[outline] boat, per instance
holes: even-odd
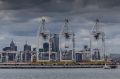
[[[102,68],[106,69],[110,69],[112,68],[105,63],[104,67]]]

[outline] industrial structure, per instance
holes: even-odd
[[[65,19],[65,24],[62,29],[59,35],[60,41],[59,39],[60,47],[59,45],[60,57],[60,61],[73,61],[74,59],[74,33],[73,33],[69,24],[69,20],[67,19]]]
[[[105,34],[102,30],[102,29],[99,25],[99,19],[96,19],[96,22],[92,29],[91,34],[91,35],[90,39],[91,37],[90,45],[91,43],[90,49],[91,47],[91,61],[94,60],[104,60],[105,50]]]
[[[37,41],[37,62],[40,61],[50,61],[50,52],[51,54],[50,50],[51,52],[50,47],[51,49],[50,45],[51,47],[50,40],[50,33],[46,27],[46,23],[45,19],[42,19],[42,23],[39,29],[38,28]],[[44,48],[48,47],[47,48],[47,49]],[[42,49],[42,51],[39,50]]]
[[[12,61],[16,63],[16,62],[32,63],[39,63],[43,65],[44,64],[61,64],[59,65],[68,64],[80,64],[82,62],[88,62],[85,64],[92,64],[97,63],[93,61],[100,61],[100,63],[103,63],[105,61],[103,60],[105,57],[105,34],[100,28],[99,24],[99,20],[97,18],[95,25],[95,27],[94,25],[90,34],[90,46],[89,48],[86,44],[83,49],[84,50],[79,51],[75,51],[75,34],[72,30],[69,24],[69,20],[67,19],[65,19],[65,23],[59,34],[51,34],[47,28],[45,19],[42,19],[42,22],[38,30],[37,35],[37,47],[32,50],[31,51],[31,46],[26,43],[24,46],[24,50],[19,52],[17,51],[17,47],[14,43],[13,40],[10,45],[9,50],[6,49],[9,47],[4,48],[2,53],[1,51],[0,54],[0,62],[10,62]]]

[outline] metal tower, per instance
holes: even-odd
[[[67,19],[65,19],[65,23],[59,35],[59,41],[60,45],[59,43],[60,57],[60,61],[67,61],[71,60],[69,61],[73,60],[74,54],[75,49],[73,48],[75,47],[74,40],[75,42],[74,37],[75,35],[72,31],[70,26],[69,25],[69,20]]]
[[[96,19],[95,27],[94,25],[91,32],[90,48],[91,48],[91,60],[101,60],[101,54],[105,55],[105,34],[101,29],[99,25],[99,19]]]
[[[45,24],[45,19],[42,19],[42,23],[38,30],[37,39],[37,61],[49,61],[50,59],[50,33],[47,29],[45,25],[46,23]]]

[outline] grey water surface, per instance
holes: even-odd
[[[98,69],[87,68],[85,69],[0,69],[0,79],[120,79],[120,69],[111,69],[109,70],[100,68]]]

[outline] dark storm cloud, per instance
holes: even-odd
[[[0,0],[1,7],[0,8],[2,10],[8,10],[5,12],[11,12],[11,15],[16,19],[11,19],[12,22],[25,22],[31,19],[44,16],[48,16],[53,17],[55,16],[59,18],[62,16],[64,17],[76,15],[83,14],[87,14],[88,12],[88,16],[93,13],[96,13],[95,15],[96,15],[95,17],[96,19],[96,16],[102,16],[105,14],[100,14],[100,13],[105,11],[107,12],[106,8],[108,9],[112,9],[112,8],[114,9],[113,12],[115,10],[116,6],[118,11],[120,4],[119,6],[120,0]],[[56,19],[56,21],[59,21],[59,19]],[[102,7],[102,11],[101,9]],[[99,12],[97,13],[95,12]]]
[[[2,9],[16,9],[14,10],[19,9],[31,8],[35,8],[37,7],[44,11],[46,10],[50,11],[59,10],[63,11],[66,10],[70,10],[70,8],[72,8],[74,6],[85,7],[89,5],[96,5],[100,7],[107,7],[107,8],[111,7],[120,6],[120,0],[0,0],[4,3],[5,7],[5,8]]]
[[[102,8],[103,7],[109,8],[110,7],[120,6],[119,2],[120,4],[120,0],[80,0],[81,1],[83,6],[92,5],[96,5]],[[79,0],[78,0],[78,1],[79,1]]]
[[[39,8],[40,11],[57,11],[55,10],[59,11],[63,11],[62,12],[70,10],[71,6],[70,8],[71,4],[71,1],[73,0],[68,0],[60,1],[60,4],[58,0],[7,0],[3,0],[3,3],[6,4],[5,8],[3,6],[3,9],[9,9],[15,10],[22,9],[37,8]],[[65,7],[63,9],[63,6],[67,6]],[[57,2],[58,1],[58,4]]]
[[[87,19],[81,22],[82,23],[88,20],[90,21],[94,20],[100,16],[100,17],[103,16],[102,21],[104,23],[118,23],[120,18],[119,19],[119,15],[117,16],[116,17],[116,12],[113,13],[115,7],[116,8],[117,6],[117,10],[114,11],[118,11],[119,7],[120,0],[0,0],[0,4],[1,6],[0,8],[2,13],[3,10],[3,12],[0,18],[1,22],[1,27],[3,27],[2,25],[6,26],[6,28],[11,24],[16,23],[23,23],[23,25],[22,24],[15,27],[17,28],[14,29],[19,30],[23,30],[21,29],[17,29],[18,26],[21,27],[28,27],[24,25],[24,23],[30,23],[30,20],[32,20],[36,18],[44,16],[48,16],[52,18],[51,22],[54,23],[59,23],[64,21],[63,19],[67,17],[70,17],[73,21],[74,17],[80,21],[82,20],[77,18]],[[53,24],[52,28],[56,28],[57,24]],[[24,34],[19,34],[15,32],[12,32],[20,35],[25,35],[25,34],[23,31]],[[13,27],[12,25],[8,27]],[[36,30],[32,28],[31,30]],[[28,33],[30,32],[26,30]],[[15,31],[14,30],[10,29],[13,31]],[[110,9],[114,8],[113,9],[113,10]],[[113,17],[111,16],[112,14],[113,16]],[[112,17],[112,19],[109,18]],[[23,33],[21,31],[19,32]],[[27,35],[29,34],[26,33],[26,34]],[[109,10],[109,14],[108,12]],[[106,17],[107,15],[107,19]],[[32,27],[34,27],[33,25]]]

